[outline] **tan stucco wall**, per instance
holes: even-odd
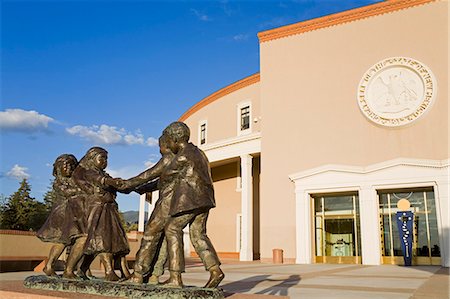
[[[326,164],[342,164],[363,166],[400,157],[426,159],[448,159],[448,45],[447,2],[437,2],[365,19],[267,42],[260,44],[261,57],[262,157],[261,192],[261,253],[263,258],[271,257],[272,248],[284,248],[286,258],[295,258],[295,209],[294,186],[287,175]],[[395,56],[411,57],[427,65],[437,78],[438,92],[434,105],[426,115],[407,127],[392,129],[376,126],[364,117],[357,104],[357,87],[364,73],[374,64],[381,60]]]
[[[237,136],[237,118],[238,116],[237,111],[239,103],[246,102],[251,102],[251,112],[252,118],[251,120],[252,132],[260,132],[260,121],[255,123],[253,120],[261,115],[260,114],[259,81],[249,86],[247,86],[216,100],[190,116],[184,121],[191,128],[191,142],[198,145],[198,132],[199,122],[202,121],[207,120],[207,145],[224,139],[232,138]]]
[[[51,248],[54,244],[53,243],[43,242],[35,236],[31,235],[23,235],[11,233],[6,234],[0,233],[0,260],[9,260],[42,257],[47,257]],[[133,235],[133,239],[129,239],[130,252],[126,259],[134,259],[139,248],[142,235]],[[92,269],[100,269],[100,262],[98,257],[91,266]],[[64,252],[60,257],[61,261],[65,259],[66,255]]]
[[[32,257],[47,256],[51,247],[54,244],[43,242],[35,236],[23,235],[0,234],[0,257]]]
[[[212,168],[212,173],[214,184],[216,204],[216,208],[210,210],[210,215],[207,224],[207,232],[217,252],[236,252],[236,217],[240,212],[241,208],[240,199],[240,192],[236,191],[237,181],[237,162],[232,163]]]

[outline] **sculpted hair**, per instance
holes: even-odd
[[[59,156],[58,156],[53,165],[53,176],[55,176],[56,177],[59,173],[59,169],[61,168],[62,164],[64,161],[68,161],[76,165],[78,164],[78,162],[75,156],[71,154],[63,154]]]
[[[95,157],[96,156],[101,153],[105,153],[105,154],[109,153],[103,148],[99,147],[91,147],[87,152],[84,157],[80,160],[79,165],[85,168],[89,168],[93,166],[93,161]]]
[[[189,141],[190,135],[190,130],[188,126],[185,123],[181,122],[173,122],[168,126],[164,129],[163,133],[176,142],[183,141]]]

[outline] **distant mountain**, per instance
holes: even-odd
[[[137,211],[125,211],[127,212],[122,212],[124,219],[127,223],[138,223],[139,216],[139,212]],[[146,211],[145,213],[145,220],[147,220],[147,216],[148,214]]]

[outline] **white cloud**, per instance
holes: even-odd
[[[65,129],[69,134],[81,137],[94,143],[106,145],[144,145],[153,146],[155,145],[149,141],[155,138],[149,137],[146,142],[144,136],[140,132],[132,133],[128,132],[123,128],[118,129],[117,127],[105,125],[104,124],[99,126],[95,125],[89,127],[85,126],[78,125]]]
[[[128,144],[132,145],[133,144],[143,144],[144,142],[144,138],[142,134],[138,133],[136,135],[128,134],[124,136],[124,141]]]
[[[144,165],[148,168],[149,168],[153,167],[156,163],[158,161],[155,161],[149,160],[145,162]]]
[[[49,123],[54,122],[54,119],[48,116],[39,113],[35,111],[28,111],[20,109],[7,109],[4,111],[0,111],[0,129],[7,131],[35,132],[45,130],[48,128]]]
[[[207,15],[195,9],[191,9],[191,11],[199,20],[204,21],[211,21],[212,19]]]
[[[8,171],[6,175],[9,177],[21,180],[25,178],[29,178],[30,176],[27,172],[28,168],[21,166],[20,166],[17,164],[15,164],[10,171]]]
[[[151,154],[148,160],[144,162],[144,165],[148,168],[152,167],[158,162],[161,157],[161,155],[157,154]]]
[[[147,169],[143,166],[139,166],[131,165],[132,166],[127,166],[116,169],[111,168],[107,167],[106,172],[111,176],[115,178],[119,177],[123,179],[128,179],[138,175]]]
[[[249,38],[248,34],[239,34],[234,36],[233,35],[233,40],[236,41],[243,41],[248,40],[248,36]]]
[[[149,137],[146,142],[148,146],[158,146],[159,144],[159,143],[158,139],[151,137]]]

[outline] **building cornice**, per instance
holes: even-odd
[[[193,114],[211,103],[233,92],[253,84],[260,81],[260,74],[256,73],[252,75],[240,80],[225,87],[217,91],[203,99],[197,103],[184,113],[179,119],[179,121],[184,121]]]
[[[371,165],[364,167],[345,165],[336,165],[332,164],[326,165],[289,175],[290,180],[295,182],[296,181],[323,173],[330,172],[350,173],[359,174],[366,174],[379,171],[390,168],[398,166],[409,166],[416,167],[429,168],[442,169],[449,168],[450,163],[450,159],[442,160],[431,160],[417,159],[403,158],[394,159]]]
[[[269,30],[260,32],[259,31],[258,36],[260,43],[282,38],[307,32],[355,21],[370,17],[384,14],[412,7],[436,1],[434,0],[388,0],[383,2],[382,2],[354,9],[317,18]]]
[[[225,139],[208,145],[199,146],[199,148],[203,150],[207,156],[210,163],[221,161],[234,158],[239,157],[243,155],[261,153],[261,132],[256,132],[251,134]]]
[[[218,149],[237,144],[239,144],[254,140],[258,140],[261,139],[261,135],[260,131],[255,133],[249,134],[230,138],[226,139],[210,144],[199,146],[199,148],[206,152],[210,150]]]

